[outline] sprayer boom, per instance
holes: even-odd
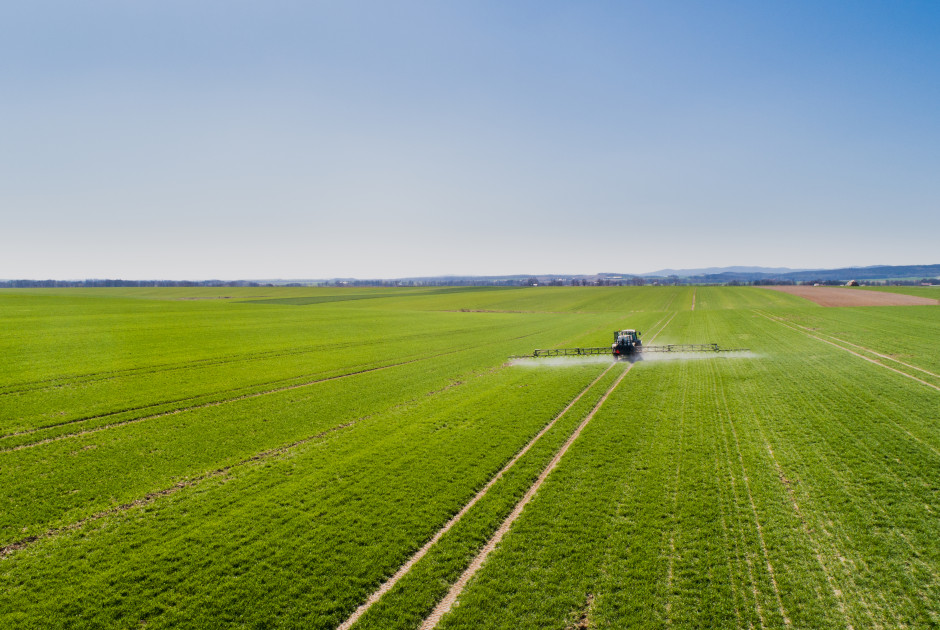
[[[614,331],[615,343],[609,347],[572,348],[554,349],[538,349],[529,355],[509,357],[514,359],[527,358],[598,356],[611,356],[617,359],[624,359],[633,361],[641,359],[643,354],[650,353],[690,353],[707,352],[720,353],[743,352],[747,349],[722,349],[717,343],[701,344],[671,344],[648,346],[643,346],[639,338],[641,333],[632,329]]]

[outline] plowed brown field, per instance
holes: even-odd
[[[769,286],[765,288],[779,291],[799,296],[825,307],[880,306],[931,305],[937,305],[940,301],[933,299],[889,292],[872,291],[839,287],[817,287],[816,286]]]

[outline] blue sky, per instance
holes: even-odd
[[[466,274],[646,272],[656,269],[735,265],[810,267],[940,263],[940,2],[916,2],[358,2],[44,1],[0,5],[0,226],[0,278],[310,278]]]

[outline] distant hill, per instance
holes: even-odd
[[[783,274],[796,272],[809,271],[805,269],[776,268],[753,266],[732,266],[730,267],[715,267],[692,269],[665,269],[643,274],[638,274],[642,277],[664,277],[674,275],[680,277],[711,275],[726,273],[751,274],[757,273],[772,274]]]
[[[817,279],[830,280],[848,280],[852,279],[881,280],[887,280],[901,278],[933,278],[940,277],[940,264],[933,265],[881,266],[856,267],[826,270],[802,271],[785,274],[786,279],[797,281],[805,281]]]
[[[801,269],[746,266],[716,267],[692,269],[666,269],[644,274],[606,272],[588,275],[544,274],[532,274],[497,276],[448,276],[409,278],[400,278],[399,281],[426,284],[440,284],[444,283],[459,284],[490,283],[523,284],[537,282],[541,284],[565,284],[583,281],[595,283],[637,283],[634,281],[662,281],[677,278],[682,282],[723,284],[731,282],[744,283],[781,281],[786,282],[844,282],[852,279],[863,280],[879,280],[933,278],[940,278],[940,265],[925,265],[853,267],[834,269]]]
[[[686,280],[711,283],[773,281],[808,282],[812,281],[833,282],[844,282],[852,279],[865,280],[885,280],[915,278],[933,278],[940,277],[940,264],[935,265],[919,265],[852,267],[835,269],[794,270],[778,271],[763,270],[759,271],[736,271],[731,268],[721,272],[683,275],[676,273],[675,275]]]
[[[372,279],[342,278],[290,280],[237,280],[231,281],[209,280],[188,281],[174,280],[132,280],[110,279],[67,280],[0,280],[0,288],[51,287],[146,287],[301,286],[323,285],[338,286],[482,286],[569,285],[622,285],[656,283],[664,284],[678,282],[684,284],[744,284],[801,283],[812,282],[843,283],[849,280],[889,282],[893,280],[916,282],[921,279],[940,279],[940,264],[922,265],[851,267],[835,269],[799,269],[738,266],[715,268],[685,269],[665,269],[646,274],[602,273],[588,275],[554,274],[524,274],[493,276],[436,276]]]

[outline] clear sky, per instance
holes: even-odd
[[[648,272],[657,269],[736,265],[811,267],[940,263],[940,1],[766,1],[375,1],[31,0],[0,4],[0,278],[192,279],[370,277],[458,274]]]

